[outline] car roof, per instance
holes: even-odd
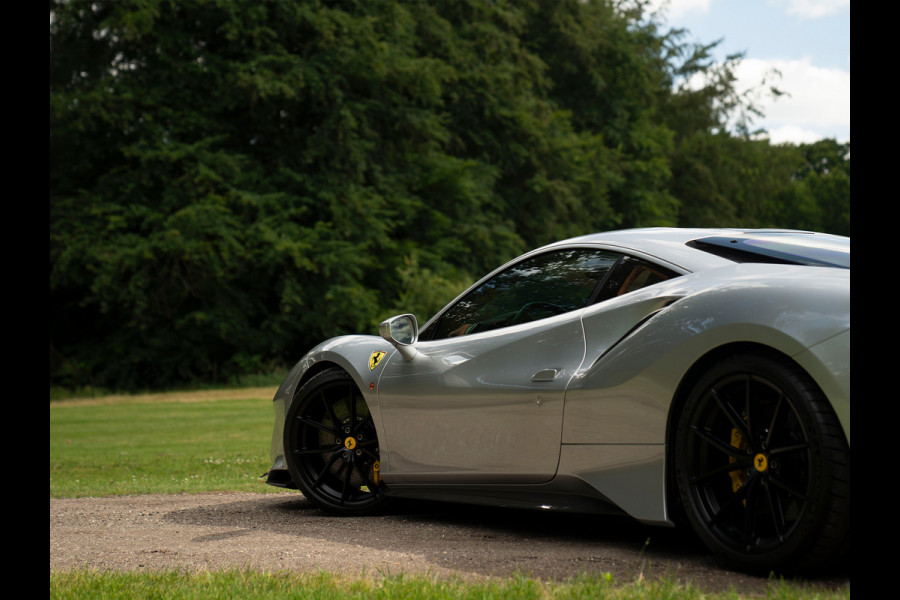
[[[729,253],[704,251],[699,246],[722,247],[727,242],[738,245],[752,245],[754,253],[777,258],[779,253],[769,251],[765,246],[793,247],[845,254],[849,268],[849,237],[800,230],[782,229],[696,228],[677,228],[657,227],[620,230],[591,234],[557,242],[544,248],[562,245],[596,245],[617,249],[658,259],[692,272],[734,264],[735,260],[724,257]],[[698,243],[708,239],[708,244]]]

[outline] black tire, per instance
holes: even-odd
[[[379,446],[375,426],[365,401],[349,374],[339,369],[330,369],[314,376],[297,391],[286,416],[284,436],[286,461],[293,480],[306,498],[318,507],[332,514],[346,516],[372,514],[384,508],[386,501],[384,485],[379,479]]]
[[[839,423],[826,398],[805,373],[791,362],[752,353],[728,358],[710,369],[695,385],[681,413],[676,434],[675,463],[677,485],[689,521],[703,543],[732,566],[755,573],[812,571],[829,563],[849,548],[850,520],[849,447]]]

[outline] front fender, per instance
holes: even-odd
[[[283,437],[285,418],[297,391],[304,383],[321,371],[334,367],[341,368],[349,374],[362,394],[373,418],[380,445],[386,449],[384,433],[377,395],[377,386],[381,371],[380,366],[397,350],[384,339],[374,336],[351,335],[333,338],[319,344],[302,357],[289,372],[276,392],[273,401],[275,417],[270,454],[272,470],[285,469]],[[371,365],[370,360],[376,352],[385,352],[381,359]]]

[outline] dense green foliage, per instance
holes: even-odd
[[[754,108],[733,89],[733,61],[715,64],[707,47],[691,45],[644,15],[640,1],[341,1],[136,0],[131,2],[50,0],[50,239],[51,383],[130,389],[167,386],[197,380],[214,381],[289,364],[316,342],[340,333],[371,332],[382,318],[397,312],[413,312],[423,320],[482,273],[540,243],[604,229],[647,225],[793,226],[849,235],[849,146],[826,140],[810,146],[774,146],[747,136]],[[705,87],[687,86],[688,77],[706,76]],[[724,124],[736,116],[741,130],[729,134]]]

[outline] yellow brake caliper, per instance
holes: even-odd
[[[743,484],[747,477],[743,470],[735,470],[729,472],[732,482],[732,490],[736,493]],[[730,446],[743,450],[746,450],[746,443],[737,429],[733,428],[731,432]],[[736,462],[735,457],[729,457],[729,462],[732,463]]]

